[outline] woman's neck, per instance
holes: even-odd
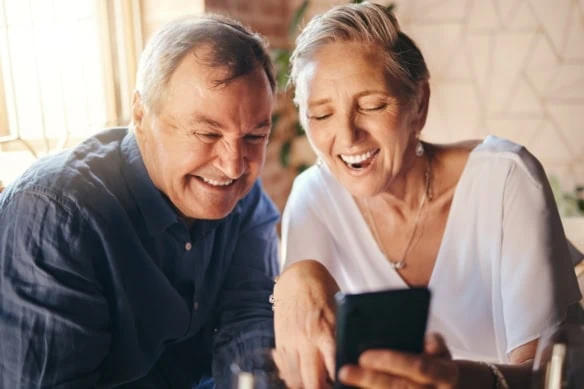
[[[405,212],[411,211],[416,212],[419,208],[424,197],[426,202],[430,200],[432,196],[432,183],[433,177],[432,164],[432,160],[428,150],[420,157],[413,155],[400,172],[388,185],[385,190],[369,199],[368,203],[372,205],[379,205],[383,204],[398,208]]]

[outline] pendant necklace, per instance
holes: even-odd
[[[375,220],[373,217],[368,204],[368,199],[365,199],[365,209],[368,218],[371,222],[373,235],[381,251],[389,262],[393,269],[398,270],[405,268],[407,255],[412,243],[418,227],[420,217],[427,198],[432,199],[432,194],[430,193],[431,169],[431,162],[428,158],[428,164],[424,174],[425,178],[425,188],[416,216],[413,229],[408,240],[401,259],[397,261],[392,260],[387,254],[380,238]]]

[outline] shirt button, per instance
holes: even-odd
[[[186,251],[190,251],[192,248],[192,244],[189,242],[188,241],[185,245],[185,249]]]
[[[193,305],[193,309],[196,310],[198,310],[199,306],[198,302],[195,301]]]

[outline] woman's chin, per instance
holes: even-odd
[[[349,181],[345,180],[341,182],[343,186],[347,189],[352,196],[356,198],[363,199],[368,198],[374,196],[379,193],[379,185],[374,182],[367,182],[370,180],[356,180],[354,179]]]

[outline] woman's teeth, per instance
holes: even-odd
[[[360,169],[364,167],[363,165],[370,161],[375,154],[376,154],[377,150],[371,150],[365,153],[356,155],[348,155],[340,154],[340,159],[351,168],[356,169]]]

